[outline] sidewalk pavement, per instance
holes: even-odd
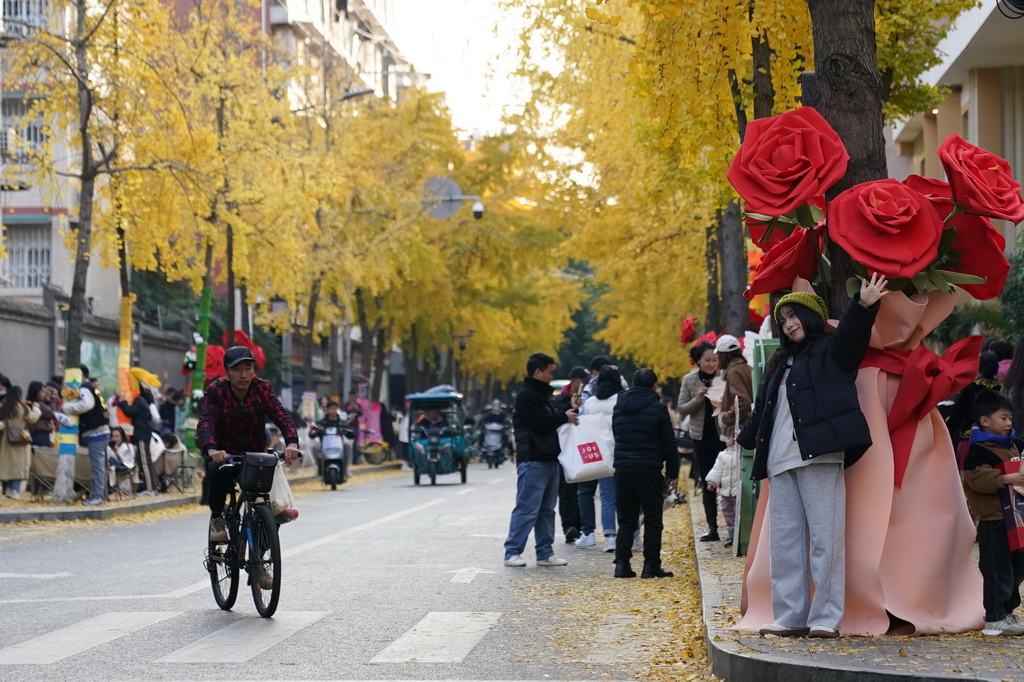
[[[1024,637],[985,637],[979,632],[951,635],[861,637],[847,636],[834,640],[799,638],[763,637],[754,632],[741,632],[733,629],[740,618],[740,602],[744,558],[732,556],[732,548],[724,548],[721,542],[705,543],[695,541],[709,662],[713,673],[729,681],[752,680],[764,682],[879,682],[918,680],[1024,680]],[[690,494],[690,511],[695,539],[708,532],[700,498]]]
[[[17,502],[0,497],[0,524],[23,522],[36,522],[82,520],[102,520],[120,516],[134,515],[162,509],[198,504],[201,492],[201,483],[197,480],[193,489],[182,492],[175,491],[151,496],[138,496],[128,499],[120,500],[113,494],[106,504],[96,507],[85,507],[78,503],[71,505],[58,505],[28,501],[28,493],[23,493],[23,499]],[[401,461],[393,461],[378,465],[352,465],[352,476],[378,471],[397,469],[401,466]],[[315,470],[305,467],[288,476],[289,483],[293,485],[319,480]]]

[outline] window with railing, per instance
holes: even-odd
[[[26,119],[31,107],[31,101],[20,98],[2,98],[0,102],[0,162],[28,163],[31,152],[39,152],[48,138],[43,130],[42,117]]]
[[[4,225],[4,236],[6,248],[6,258],[0,261],[0,290],[37,290],[51,281],[51,226],[47,223],[26,225]]]
[[[2,0],[2,16],[0,16],[0,32],[18,35],[28,35],[33,28],[39,28],[45,26],[45,19],[48,8],[49,0]]]

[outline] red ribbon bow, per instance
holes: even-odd
[[[860,367],[876,367],[891,374],[901,375],[902,379],[887,418],[893,452],[895,486],[901,487],[908,465],[912,445],[918,423],[941,401],[954,395],[972,382],[977,375],[983,336],[972,336],[953,344],[940,356],[920,344],[912,351],[869,349]]]

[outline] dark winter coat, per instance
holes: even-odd
[[[860,408],[855,383],[858,370],[867,350],[873,323],[879,307],[877,302],[869,308],[862,306],[857,298],[849,304],[836,331],[820,338],[802,352],[795,355],[786,383],[788,400],[793,417],[793,424],[802,459],[807,460],[830,452],[845,452],[844,466],[850,467],[864,454],[872,442],[866,419]],[[785,369],[785,363],[781,363],[760,385],[752,414],[736,440],[745,448],[756,450],[751,479],[758,480],[767,478],[767,464],[780,383]]]
[[[121,411],[131,420],[133,429],[133,438],[136,443],[144,442],[149,443],[153,432],[153,425],[152,414],[150,410],[150,405],[144,394],[141,394],[134,399],[130,405],[121,404]]]
[[[569,422],[566,413],[557,411],[552,400],[552,387],[548,384],[532,377],[527,377],[515,400],[513,415],[513,423],[517,462],[530,461],[555,462],[560,454],[560,446],[557,431],[558,427]]]
[[[650,388],[635,387],[619,394],[613,411],[612,426],[615,443],[614,465],[616,472],[660,472],[664,465],[668,479],[678,479],[679,457],[671,419],[667,408],[661,401],[659,394]]]

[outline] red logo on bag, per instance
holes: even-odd
[[[603,459],[599,446],[594,442],[578,445],[578,449],[582,462],[585,464],[602,461]]]

